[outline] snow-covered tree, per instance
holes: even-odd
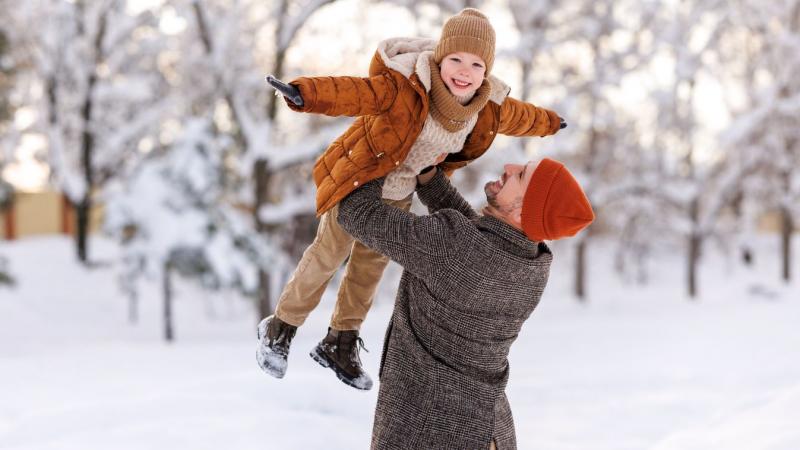
[[[55,184],[68,196],[76,210],[76,243],[78,260],[88,262],[87,232],[94,195],[134,157],[139,154],[143,139],[156,131],[166,105],[165,84],[158,66],[158,55],[164,40],[159,31],[157,18],[147,11],[135,15],[129,14],[129,4],[123,0],[77,0],[69,2],[58,0],[36,0],[18,4],[13,13],[20,26],[21,42],[28,47],[33,56],[32,75],[38,78],[41,94],[38,129],[48,138],[48,161]]]
[[[694,107],[698,78],[705,68],[701,57],[710,50],[720,32],[719,19],[710,25],[702,20],[713,12],[713,5],[691,0],[682,0],[661,10],[656,28],[656,41],[657,49],[669,68],[660,89],[653,93],[658,106],[655,128],[659,138],[653,142],[653,150],[659,154],[660,189],[658,199],[660,204],[669,206],[670,227],[675,235],[685,237],[687,252],[687,291],[689,296],[696,297],[697,287],[696,275],[702,245],[710,230],[701,226],[702,196],[707,193],[705,184],[716,171],[705,165],[699,165],[696,156],[698,152],[697,136],[700,123],[696,115]],[[712,34],[703,34],[711,26]]]
[[[390,3],[404,8],[410,12],[414,19],[414,32],[409,34],[409,36],[424,36],[432,38],[437,38],[442,26],[447,18],[467,7],[481,9],[486,2],[485,0],[388,0],[390,1],[366,0],[375,3]]]
[[[781,277],[787,282],[791,279],[792,265],[792,237],[800,216],[800,146],[800,83],[796,74],[800,67],[800,1],[794,0],[765,3],[747,0],[735,2],[732,12],[738,25],[742,28],[740,45],[727,51],[745,54],[740,67],[743,99],[736,113],[736,119],[725,136],[731,144],[764,155],[764,162],[747,192],[750,215],[759,215],[769,211],[777,211],[780,218],[781,259]],[[754,218],[748,217],[744,219],[752,222]]]
[[[10,54],[10,44],[8,36],[9,30],[7,29],[8,19],[4,12],[0,18],[4,19],[2,24],[0,24],[0,123],[6,122],[11,116],[12,109],[10,103],[9,96],[9,92],[11,88],[12,79],[12,66]],[[2,2],[3,10],[6,7],[3,4],[8,2]]]
[[[3,177],[5,167],[12,159],[12,147],[7,141],[6,137],[11,127],[9,123],[12,116],[13,109],[9,98],[12,85],[12,78],[13,66],[10,54],[10,47],[8,35],[11,30],[7,28],[10,23],[7,13],[8,1],[0,0],[0,213],[11,203],[13,196],[13,188]],[[0,254],[0,288],[14,284],[11,275],[8,260]]]
[[[13,80],[13,63],[8,35],[13,31],[9,29],[10,19],[6,13],[7,1],[3,0],[0,4],[0,48],[0,212],[10,203],[13,192],[12,185],[3,179],[4,168],[13,158],[13,149],[10,141],[7,137],[11,132],[12,124],[10,123],[13,116],[13,109],[10,98]]]
[[[659,106],[656,129],[657,137],[652,146],[659,155],[660,188],[656,197],[664,206],[664,210],[672,210],[670,229],[686,243],[686,270],[687,294],[694,299],[698,294],[698,269],[705,243],[711,238],[722,241],[722,237],[733,234],[723,219],[726,212],[736,208],[747,180],[764,163],[764,153],[756,147],[712,136],[708,126],[709,117],[702,117],[701,90],[724,82],[730,69],[724,53],[738,32],[732,12],[724,3],[689,0],[683,0],[664,10],[656,29],[662,66],[671,67],[663,78],[662,89],[654,96]]]
[[[259,286],[253,267],[263,267],[282,262],[280,253],[260,235],[252,232],[251,219],[247,212],[238,209],[231,203],[224,186],[223,148],[230,144],[226,138],[215,133],[211,122],[206,118],[191,118],[186,120],[176,141],[168,148],[154,152],[121,181],[110,187],[104,198],[107,208],[106,231],[119,240],[124,248],[124,267],[120,280],[131,301],[132,318],[135,319],[139,283],[143,279],[159,280],[164,288],[165,338],[170,341],[174,337],[171,318],[172,302],[171,276],[176,273],[197,279],[208,289],[233,289],[252,294]]]
[[[208,114],[215,118],[218,131],[232,137],[236,148],[231,155],[230,189],[235,193],[237,202],[251,206],[254,232],[273,235],[297,214],[313,214],[313,186],[309,171],[300,179],[281,176],[283,172],[310,164],[342,127],[341,123],[312,128],[307,118],[284,122],[278,119],[279,99],[265,83],[264,75],[271,74],[284,79],[289,73],[286,66],[287,56],[301,30],[313,14],[334,0],[282,0],[270,3],[252,0],[193,0],[175,2],[176,9],[189,25],[184,33],[179,72],[195,91],[191,98],[195,114]],[[273,265],[268,270],[257,266],[259,285],[257,304],[260,317],[271,313],[276,280],[286,267]],[[274,204],[279,198],[283,204],[297,203],[301,209],[294,208],[289,216],[269,212],[276,208],[285,213],[286,207]],[[291,136],[305,136],[299,143],[294,143]],[[272,220],[279,215],[281,220],[277,224]]]
[[[564,161],[578,178],[598,215],[598,224],[603,221],[608,204],[625,195],[620,183],[635,189],[642,189],[627,180],[635,176],[646,176],[641,172],[645,160],[637,126],[637,111],[631,111],[618,99],[627,95],[622,90],[627,77],[639,70],[648,62],[653,50],[650,27],[653,17],[650,9],[637,7],[637,2],[602,1],[590,2],[555,2],[543,0],[535,2],[511,2],[515,22],[520,32],[520,44],[509,53],[522,65],[524,92],[547,99],[547,106],[554,109],[567,120],[570,126],[557,136],[558,146],[549,146],[545,153]],[[572,241],[575,248],[575,270],[574,291],[579,300],[586,296],[586,273],[588,244],[593,228],[589,228]]]

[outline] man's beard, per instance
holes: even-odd
[[[484,186],[484,190],[486,197],[488,205],[496,209],[499,209],[499,206],[497,202],[497,193],[491,191],[489,187],[493,182],[489,182]]]
[[[490,182],[485,185],[484,190],[487,200],[488,205],[487,208],[491,208],[497,212],[504,214],[512,213],[516,209],[522,207],[523,197],[521,196],[515,197],[510,203],[503,205],[499,204],[497,197],[500,192],[492,192],[489,186],[494,182]]]

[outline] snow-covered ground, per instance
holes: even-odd
[[[0,449],[170,449],[368,449],[377,390],[364,393],[345,386],[306,355],[325,331],[332,306],[332,289],[296,337],[286,379],[275,380],[260,372],[254,359],[256,317],[248,303],[237,297],[205,294],[188,282],[176,287],[176,342],[167,345],[161,339],[159,286],[150,284],[142,293],[139,324],[128,324],[127,300],[118,292],[114,277],[114,245],[94,238],[91,251],[100,264],[90,272],[74,264],[72,242],[67,238],[55,237],[0,243],[0,255],[6,256],[19,285],[13,290],[0,287]],[[755,269],[745,269],[709,252],[701,273],[701,298],[693,303],[685,298],[680,254],[661,262],[648,287],[622,284],[613,274],[603,249],[591,252],[590,301],[581,305],[570,297],[571,268],[569,254],[557,247],[551,282],[538,309],[526,325],[511,354],[511,378],[507,392],[514,411],[520,449],[797,450],[800,443],[800,280],[788,287],[779,282],[774,237],[763,241]],[[376,375],[383,335],[399,270],[391,265],[362,333],[371,352],[361,355],[369,371]]]

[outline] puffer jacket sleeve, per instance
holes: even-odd
[[[554,111],[539,107],[532,104],[520,101],[511,97],[507,97],[502,104],[500,110],[500,122],[498,132],[508,135],[515,136],[545,136],[552,135],[559,131],[560,127],[560,118]]]
[[[287,104],[294,111],[316,113],[331,116],[352,116],[375,115],[388,110],[395,100],[398,93],[397,82],[389,72],[366,78],[345,76],[335,77],[300,77],[289,83],[299,89],[304,102],[303,106],[299,107],[287,100]]]

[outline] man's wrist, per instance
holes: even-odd
[[[423,185],[428,183],[437,173],[437,166],[428,166],[421,171],[417,177],[418,183]]]

